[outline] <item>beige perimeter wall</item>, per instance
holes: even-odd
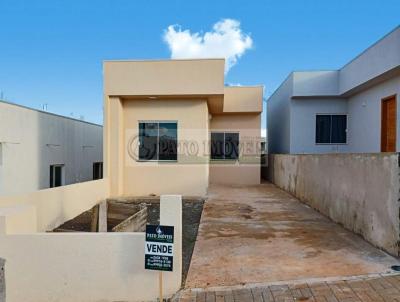
[[[269,179],[279,187],[291,193],[301,200],[350,230],[361,235],[369,242],[393,255],[398,256],[399,228],[399,163],[397,154],[387,153],[388,154],[379,153],[375,154],[335,154],[313,155],[269,155]]]
[[[71,219],[92,207],[109,196],[109,183],[108,179],[102,179],[91,181],[48,189],[36,191],[32,193],[7,197],[0,197],[0,233],[15,234],[50,231],[70,219]],[[7,223],[7,227],[1,225],[2,221]]]
[[[144,255],[145,233],[74,233],[36,233],[26,234],[0,235],[0,257],[6,260],[5,274],[7,302],[102,302],[125,301],[155,301],[158,295],[158,271],[144,270]],[[180,288],[182,272],[182,201],[180,196],[162,196],[160,206],[160,224],[174,226],[174,249],[173,272],[164,272],[164,294],[167,299]]]
[[[251,185],[260,183],[260,155],[259,151],[261,132],[261,114],[230,114],[228,115],[213,115],[210,124],[210,132],[217,131],[230,132],[239,132],[239,142],[240,146],[239,157],[239,161],[211,161],[210,166],[210,184],[217,184]]]

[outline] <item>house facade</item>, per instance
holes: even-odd
[[[301,71],[291,73],[271,97],[267,100],[267,124],[269,143],[269,153],[324,153],[347,152],[363,153],[386,152],[399,152],[400,145],[399,113],[397,103],[400,92],[400,26],[366,50],[339,70],[323,71]]]
[[[262,98],[263,87],[225,87],[224,82],[224,69],[225,61],[221,59],[202,59],[198,60],[119,61],[104,61],[104,108],[105,173],[110,179],[110,196],[161,194],[176,194],[202,196],[206,194],[209,184],[260,184],[260,153]]]
[[[62,116],[6,102],[0,100],[0,196],[4,196],[27,193],[48,188],[77,183],[102,177],[103,148],[102,143],[102,126],[67,117]]]

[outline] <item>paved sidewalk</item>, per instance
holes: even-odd
[[[213,290],[192,290],[188,289],[180,293],[176,298],[172,299],[173,302],[295,302],[299,301],[328,302],[400,302],[400,275],[391,275],[389,276],[381,276],[358,279],[353,279],[346,281],[334,281],[314,283],[297,283],[293,284],[246,287],[240,288]]]
[[[359,236],[345,229],[299,201],[291,195],[268,183],[254,186],[212,186],[202,216],[185,288],[201,288],[230,286],[281,281],[288,282],[295,280],[309,280],[315,278],[342,277],[388,273],[392,264],[400,264],[397,259],[372,246]]]

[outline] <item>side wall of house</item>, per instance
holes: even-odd
[[[348,132],[349,152],[380,152],[381,148],[381,100],[386,97],[397,94],[397,151],[400,151],[400,103],[400,76],[399,76],[374,86],[353,96],[348,99],[348,111],[349,115],[348,122]]]
[[[208,186],[208,156],[209,152],[207,143],[209,137],[208,120],[209,116],[206,99],[163,100],[145,100],[126,100],[122,101],[123,119],[123,133],[124,145],[123,156],[124,156],[122,173],[123,181],[123,195],[176,194],[196,196],[202,196],[206,194]],[[140,121],[177,121],[178,149],[178,162],[142,162],[138,160],[138,137],[139,131],[138,127]]]
[[[293,74],[291,74],[267,101],[267,120],[268,142],[268,153],[290,153],[290,99],[292,94],[293,84]]]
[[[315,153],[324,153],[347,152],[348,148],[347,144],[316,144],[316,114],[347,114],[347,101],[344,99],[331,99],[316,98],[314,99],[291,99],[291,106],[290,137],[291,144],[290,149],[290,153],[294,154]]]
[[[0,195],[12,195],[26,193],[50,187],[50,165],[57,164],[65,164],[65,184],[71,184],[91,180],[93,176],[93,162],[103,162],[102,151],[102,127],[100,126],[34,110],[10,104],[0,102],[0,120],[3,125],[0,129],[1,157],[0,162]]]
[[[219,184],[236,184],[243,185],[260,183],[260,158],[261,118],[261,114],[232,114],[228,115],[213,115],[210,124],[210,131],[239,132],[239,161],[211,161],[210,166],[210,183]]]

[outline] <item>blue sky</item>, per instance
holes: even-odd
[[[215,23],[226,18],[239,20],[242,33],[251,36],[252,45],[228,72],[225,82],[236,84],[265,84],[266,96],[270,95],[292,70],[337,69],[399,24],[400,0],[374,1],[345,0],[325,1],[321,0],[227,1],[124,1],[120,0],[106,1],[72,0],[66,1],[48,0],[34,1],[0,0],[1,25],[0,30],[0,90],[6,100],[39,109],[46,103],[50,112],[76,117],[83,116],[87,121],[102,123],[102,61],[108,59],[135,59],[170,58],[171,53],[162,36],[169,25],[179,24],[183,30],[202,33],[210,31]]]

